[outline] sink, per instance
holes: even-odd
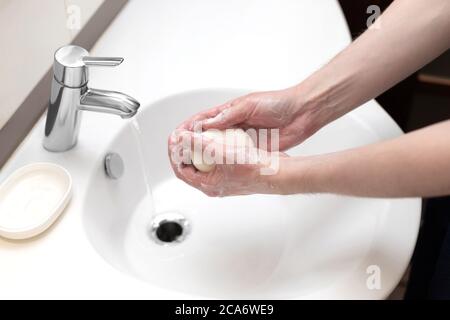
[[[159,288],[202,298],[309,299],[379,299],[387,297],[400,280],[409,262],[416,240],[420,219],[421,199],[380,199],[358,198],[330,195],[298,195],[292,196],[258,195],[224,198],[210,198],[176,178],[171,170],[167,154],[167,139],[170,133],[180,122],[198,111],[221,103],[249,91],[230,89],[205,89],[175,94],[142,108],[135,120],[141,131],[135,131],[136,123],[127,122],[114,138],[107,149],[122,156],[125,169],[123,176],[117,180],[110,179],[105,175],[102,161],[98,161],[96,172],[90,179],[83,201],[83,224],[90,242],[98,253],[114,267],[144,282],[155,290]],[[372,102],[361,107],[327,126],[301,145],[289,151],[290,155],[320,154],[360,146],[400,135],[401,131],[395,123],[379,106]],[[180,215],[189,223],[189,232],[182,241],[166,245],[156,241],[151,231],[152,222],[158,215]],[[375,275],[380,283],[375,287],[368,285]]]

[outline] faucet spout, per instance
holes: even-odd
[[[72,149],[77,143],[81,117],[84,110],[118,115],[125,119],[135,116],[140,106],[139,102],[129,96],[119,92],[88,88],[89,76],[88,68],[97,66],[110,67],[118,66],[123,62],[123,58],[115,57],[95,57],[89,56],[89,52],[82,47],[70,45],[60,48],[54,54],[53,77],[45,128],[45,135],[43,144],[45,149],[52,152],[62,152]]]
[[[137,112],[140,106],[139,102],[133,98],[125,94],[118,92],[96,89],[88,89],[80,98],[80,102],[79,109],[82,110],[106,113],[117,115],[125,119],[133,117]]]

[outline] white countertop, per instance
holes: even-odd
[[[350,42],[350,36],[342,13],[336,0],[247,0],[214,1],[202,0],[184,0],[161,1],[131,0],[98,42],[91,53],[100,56],[124,56],[126,61],[119,69],[93,70],[91,77],[91,86],[120,91],[135,97],[145,106],[166,95],[197,88],[218,87],[248,88],[256,90],[275,89],[295,84],[326,62]],[[150,291],[151,285],[135,279],[114,269],[93,248],[86,237],[82,221],[82,202],[86,186],[98,159],[104,155],[108,144],[125,122],[118,117],[85,112],[82,120],[78,146],[71,151],[59,154],[46,152],[42,147],[44,117],[40,121],[0,173],[0,180],[5,179],[13,170],[27,163],[46,161],[57,163],[69,170],[74,180],[74,197],[60,220],[47,232],[39,238],[21,242],[13,242],[0,239],[0,298],[131,298],[193,298],[189,296],[160,289]],[[248,38],[246,30],[251,30],[255,36]]]

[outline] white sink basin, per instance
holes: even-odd
[[[419,199],[368,199],[326,195],[268,196],[259,195],[228,198],[209,198],[176,178],[169,165],[167,153],[167,137],[176,125],[194,113],[242,94],[239,90],[217,90],[194,91],[168,97],[142,109],[137,117],[143,140],[143,163],[140,148],[131,122],[122,129],[109,147],[109,151],[120,154],[125,164],[125,175],[119,180],[107,179],[99,162],[96,176],[91,177],[84,201],[84,223],[89,239],[100,255],[117,268],[157,287],[207,298],[384,298],[392,291],[407,267],[415,242],[419,225],[421,203]],[[401,134],[400,129],[380,107],[372,105],[360,108],[323,129],[303,144],[288,153],[293,155],[322,153],[359,146]],[[167,247],[156,243],[150,234],[149,227],[154,216],[166,212],[182,214],[190,222],[190,232],[182,242]],[[366,283],[374,267],[380,270],[380,287],[368,287]],[[151,207],[152,200],[146,190],[145,173],[153,193],[155,213]]]

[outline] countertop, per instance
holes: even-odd
[[[199,88],[216,87],[248,88],[254,90],[276,89],[292,85],[300,81],[331,58],[352,41],[345,20],[337,1],[333,0],[281,0],[217,1],[201,0],[185,1],[181,0],[163,1],[131,0],[100,39],[91,53],[100,56],[124,56],[126,61],[118,69],[92,70],[90,84],[94,87],[121,91],[137,98],[144,107],[156,100],[170,94]],[[0,180],[4,180],[13,170],[28,163],[46,161],[60,164],[70,171],[74,182],[74,196],[65,213],[53,227],[40,237],[26,241],[8,241],[0,238],[0,299],[20,298],[57,299],[73,298],[180,299],[193,297],[162,289],[152,290],[151,284],[144,283],[113,268],[92,247],[85,234],[82,217],[82,201],[86,187],[98,160],[107,152],[105,141],[111,141],[126,121],[114,116],[84,112],[80,130],[79,143],[75,149],[64,153],[48,153],[42,147],[44,116],[36,125],[0,173]]]

